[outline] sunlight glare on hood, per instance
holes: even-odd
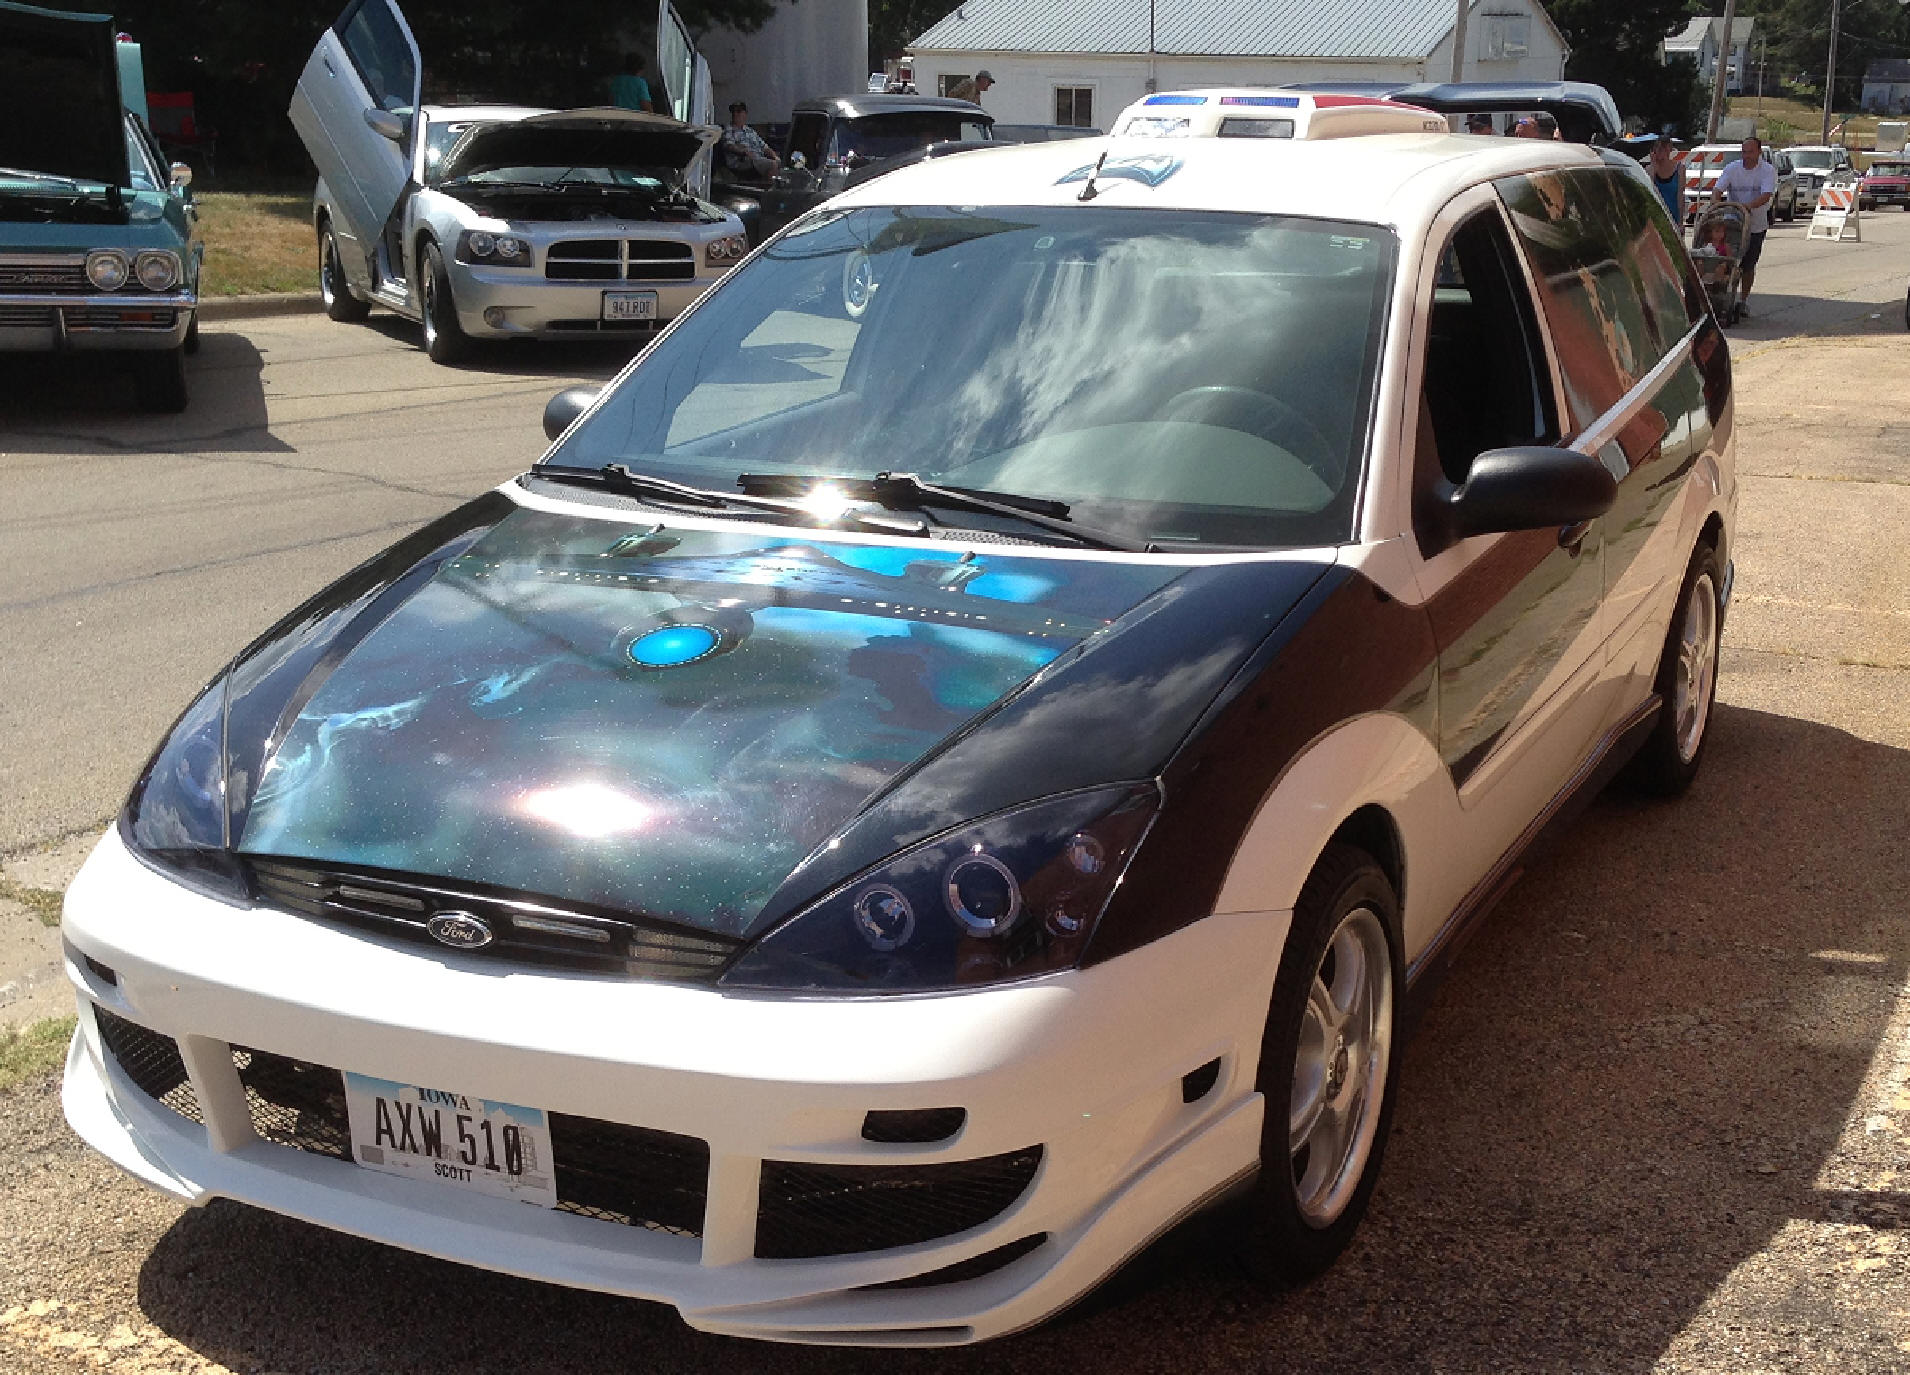
[[[519,798],[518,808],[522,813],[583,838],[596,839],[639,831],[645,828],[655,814],[653,807],[630,795],[598,782],[582,782],[526,792]]]

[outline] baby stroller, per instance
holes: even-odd
[[[1735,324],[1741,316],[1739,284],[1741,260],[1748,240],[1750,213],[1746,207],[1733,203],[1708,206],[1698,216],[1694,225],[1691,254],[1715,315],[1723,325]]]

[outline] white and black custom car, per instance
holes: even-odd
[[[1580,145],[1426,132],[1426,112],[1379,102],[1354,122],[1298,96],[1284,136],[1073,141],[976,152],[899,169],[800,218],[689,311],[600,396],[554,398],[544,460],[326,588],[241,653],[179,718],[67,895],[63,935],[82,1011],[64,1079],[67,1120],[123,1169],[190,1204],[224,1196],[466,1264],[671,1303],[699,1329],[783,1341],[915,1346],[985,1340],[1059,1312],[1191,1210],[1231,1200],[1264,1267],[1297,1278],[1321,1272],[1350,1241],[1381,1167],[1407,1015],[1550,819],[1624,765],[1645,789],[1680,792],[1705,757],[1737,502],[1728,351],[1645,174]],[[850,310],[840,283],[858,258],[875,288]]]
[[[661,115],[610,108],[555,111],[513,106],[422,106],[422,68],[415,40],[394,0],[353,0],[316,46],[294,94],[290,115],[321,174],[313,199],[322,295],[332,319],[362,321],[374,303],[421,322],[426,350],[439,362],[466,357],[474,341],[651,333],[682,311],[749,250],[736,216],[695,193],[691,169],[701,169],[719,130]]]

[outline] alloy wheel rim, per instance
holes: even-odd
[[[439,331],[436,323],[437,295],[433,275],[427,272],[423,284],[423,302],[422,321],[424,334],[427,346],[435,342]]]
[[[1701,744],[1708,720],[1716,669],[1717,629],[1717,601],[1714,582],[1708,570],[1695,580],[1686,605],[1677,643],[1673,701],[1675,741],[1681,761],[1688,763],[1695,758]]]
[[[1300,1215],[1315,1228],[1329,1227],[1343,1214],[1364,1173],[1376,1139],[1390,1059],[1393,987],[1391,957],[1380,917],[1369,907],[1360,906],[1344,915],[1324,950],[1310,986],[1296,1054],[1289,1108],[1290,1174]]]
[[[336,298],[336,280],[337,260],[335,246],[328,233],[321,258],[320,287],[322,300],[328,306],[334,305]]]

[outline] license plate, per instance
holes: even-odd
[[[623,292],[607,291],[603,294],[602,318],[607,321],[650,321],[657,319],[658,297],[656,292]]]
[[[488,1100],[461,1093],[402,1084],[348,1072],[345,1081],[353,1157],[360,1166],[386,1173],[436,1181],[469,1192],[552,1207],[557,1203],[549,1126],[542,1110]]]

